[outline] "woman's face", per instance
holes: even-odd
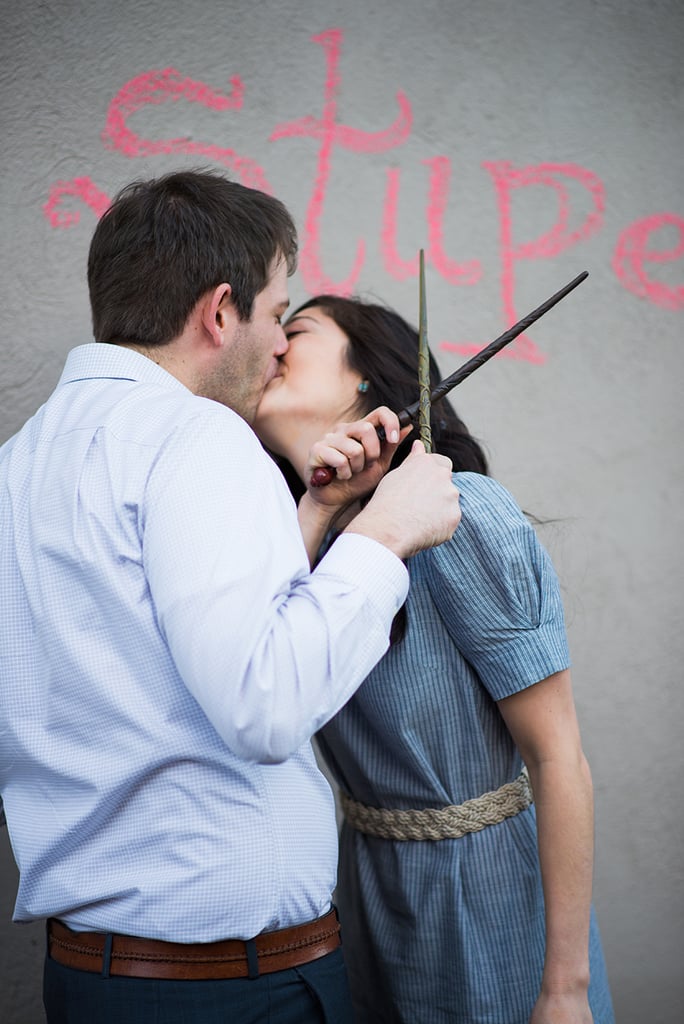
[[[307,445],[318,439],[340,421],[358,418],[360,374],[348,365],[347,356],[348,338],[335,322],[318,307],[309,307],[297,314],[286,323],[284,329],[289,342],[288,350],[279,360],[279,373],[268,383],[258,408],[254,428],[261,441],[273,452],[288,457],[295,446],[304,441]]]

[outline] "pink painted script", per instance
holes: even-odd
[[[339,145],[358,153],[379,153],[400,145],[409,137],[411,126],[411,106],[401,91],[396,94],[400,113],[388,129],[372,133],[336,124],[337,105],[336,98],[340,83],[338,67],[343,34],[338,28],[312,37],[313,41],[323,46],[326,56],[326,75],[322,118],[318,120],[310,116],[277,126],[270,136],[271,141],[294,136],[305,136],[320,139],[317,170],[312,193],[305,218],[304,237],[300,261],[300,269],[305,285],[311,294],[322,292],[346,295],[352,292],[363,266],[365,255],[364,241],[359,242],[354,263],[347,278],[341,282],[334,282],[323,273],[320,258],[320,228],[326,190],[331,172],[332,155],[335,146]]]
[[[506,161],[482,163],[493,185],[499,220],[501,304],[506,328],[520,317],[515,301],[516,271],[524,261],[549,260],[586,240],[603,228],[605,188],[595,173],[574,163],[546,163],[517,167]],[[304,220],[299,270],[308,293],[350,294],[358,282],[366,260],[367,240],[359,237],[350,268],[342,280],[333,280],[324,270],[322,228],[336,149],[363,155],[375,155],[402,148],[410,138],[414,120],[411,104],[404,92],[396,90],[397,112],[393,121],[375,131],[364,131],[338,122],[338,98],[342,83],[340,68],[344,33],[338,27],[310,37],[323,50],[325,66],[321,112],[277,124],[268,137],[269,142],[298,138],[312,139],[318,146],[315,174]],[[105,147],[132,159],[157,155],[185,154],[202,156],[229,169],[244,185],[273,193],[264,170],[256,161],[227,147],[180,138],[148,139],[135,132],[130,123],[136,114],[150,105],[193,103],[223,114],[242,111],[246,90],[239,75],[232,76],[227,93],[168,68],[145,72],[128,81],[110,101],[101,138]],[[636,297],[672,311],[684,308],[684,286],[668,286],[648,275],[648,265],[672,263],[684,257],[684,217],[666,211],[637,220],[620,232],[611,266],[623,287]],[[478,260],[456,258],[445,251],[444,228],[452,169],[450,157],[436,154],[421,161],[430,171],[425,207],[426,259],[449,285],[472,287],[482,280],[483,270]],[[401,282],[418,275],[418,257],[403,258],[397,246],[402,169],[395,166],[385,169],[385,194],[378,246],[387,275]],[[71,208],[75,199],[100,218],[111,200],[88,176],[53,183],[43,210],[53,228],[73,228],[80,220],[79,210]],[[513,217],[513,193],[533,186],[548,189],[555,196],[556,218],[536,239],[519,239]],[[540,365],[545,357],[524,333],[499,355]],[[651,238],[664,231],[676,231],[678,242],[669,248],[650,248]],[[438,347],[467,355],[481,348],[481,344],[442,341]],[[579,191],[589,212],[580,213],[572,197]]]

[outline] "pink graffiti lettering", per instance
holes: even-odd
[[[627,290],[638,296],[648,299],[657,305],[674,310],[684,308],[684,286],[672,288],[649,278],[644,269],[644,262],[665,263],[681,258],[684,253],[684,218],[668,213],[659,213],[642,219],[627,227],[619,237],[612,264],[617,277]],[[647,242],[652,234],[666,226],[671,226],[679,230],[679,244],[674,248],[667,250],[647,250]]]
[[[338,29],[331,29],[312,37],[312,41],[318,43],[325,49],[327,67],[324,94],[323,115],[319,121],[310,116],[278,125],[270,136],[270,141],[291,137],[309,137],[321,140],[313,189],[306,213],[300,259],[300,270],[306,286],[311,293],[322,292],[345,295],[351,293],[362,269],[365,258],[365,245],[363,239],[359,241],[352,269],[346,279],[335,283],[322,270],[320,255],[320,229],[326,192],[331,173],[333,149],[335,145],[360,153],[379,153],[402,144],[410,133],[412,117],[411,107],[403,93],[397,92],[396,97],[400,114],[385,131],[368,132],[336,124],[337,108],[336,96],[340,85],[338,66],[343,33]]]
[[[482,163],[493,181],[499,224],[502,311],[507,325],[518,320],[514,298],[517,272],[523,261],[549,259],[593,235],[602,226],[605,188],[597,176],[587,169],[572,163],[544,163],[522,167],[501,161]],[[310,138],[318,143],[314,180],[305,215],[299,264],[303,283],[310,294],[325,291],[343,295],[352,293],[366,261],[366,239],[358,239],[352,266],[344,280],[334,281],[323,271],[321,229],[332,175],[335,146],[357,154],[380,154],[403,145],[411,135],[413,112],[405,93],[396,91],[397,113],[393,122],[379,131],[366,131],[338,123],[338,96],[341,86],[340,63],[344,31],[332,28],[310,38],[324,50],[325,64],[322,116],[309,115],[276,125],[267,140]],[[172,103],[195,103],[216,112],[242,111],[245,89],[238,74],[231,78],[227,93],[168,68],[144,72],[129,80],[110,101],[101,138],[105,146],[129,158],[179,154],[199,155],[229,169],[245,185],[273,194],[264,171],[257,162],[228,148],[183,137],[149,139],[131,129],[131,119],[146,108]],[[684,287],[659,282],[654,275],[655,268],[684,257],[684,217],[664,211],[635,221],[620,233],[611,265],[621,285],[635,296],[672,311],[684,308]],[[449,285],[472,286],[483,278],[479,260],[457,260],[445,252],[444,227],[450,194],[451,160],[444,154],[421,160],[429,172],[425,209],[426,259]],[[69,228],[80,222],[74,200],[101,217],[111,200],[88,176],[53,183],[42,211],[52,228]],[[399,251],[398,238],[401,168],[387,168],[379,249],[385,271],[399,282],[418,275],[418,256],[406,260]],[[515,191],[541,185],[557,203],[554,223],[536,239],[521,241],[515,236],[513,210]],[[500,355],[539,364],[545,361],[532,340],[523,333]],[[468,355],[481,349],[480,343],[441,341],[439,348]],[[678,242],[657,247],[652,236],[678,231]]]
[[[235,172],[244,185],[271,193],[271,188],[262,169],[254,160],[238,155],[233,149],[193,142],[186,138],[154,140],[144,138],[133,132],[128,125],[129,118],[148,104],[157,105],[185,100],[190,103],[197,103],[216,111],[237,110],[242,109],[244,86],[238,75],[231,78],[232,92],[228,95],[210,88],[204,83],[183,77],[172,67],[160,71],[154,70],[139,75],[127,82],[110,103],[102,136],[105,147],[119,151],[128,157],[145,157],[157,154],[192,154],[207,157]]]
[[[481,278],[481,267],[477,260],[460,263],[447,257],[443,245],[443,226],[444,214],[447,204],[451,165],[447,157],[439,156],[422,162],[431,168],[426,216],[428,231],[428,243],[425,253],[426,261],[432,263],[441,276],[450,283],[469,285],[475,284]],[[409,261],[402,260],[398,255],[396,242],[397,230],[397,216],[400,176],[400,169],[389,169],[387,173],[387,184],[383,216],[381,247],[386,270],[399,281],[411,276],[417,276],[419,263],[418,256]]]
[[[59,181],[51,186],[48,198],[43,207],[44,214],[54,228],[70,228],[79,222],[81,213],[77,210],[71,211],[63,211],[64,202],[67,197],[73,197],[79,199],[94,212],[97,218],[101,217],[110,204],[110,200],[108,196],[97,188],[89,177],[79,177],[68,181]]]
[[[503,309],[508,323],[513,324],[518,318],[514,306],[514,267],[519,260],[548,259],[596,232],[601,225],[604,208],[604,191],[602,183],[592,172],[577,165],[545,163],[516,169],[510,162],[483,163],[494,181],[499,211]],[[549,231],[532,241],[515,244],[513,238],[511,200],[513,189],[542,185],[555,190],[558,200],[558,218]],[[570,228],[570,203],[567,183],[564,179],[570,179],[580,184],[590,195],[593,207],[577,227]],[[533,341],[523,333],[507,348],[502,351],[502,355],[541,364],[545,358],[537,349]]]

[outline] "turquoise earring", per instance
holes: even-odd
[[[359,393],[367,393],[369,389],[369,382],[366,380],[362,380],[358,385],[357,389]]]

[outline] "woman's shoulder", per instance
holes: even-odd
[[[456,572],[465,579],[483,573],[496,576],[505,571],[505,567],[514,562],[532,563],[538,559],[541,547],[533,527],[513,496],[506,487],[494,478],[471,472],[457,472],[452,475],[460,495],[461,521],[451,539],[440,545],[426,550],[415,556],[427,574],[452,575]]]
[[[502,533],[514,529],[530,529],[529,522],[515,498],[507,488],[494,478],[473,472],[455,472],[452,477],[459,491],[462,514],[462,520],[455,537],[465,525],[466,531]]]
[[[453,481],[462,495],[466,496],[468,500],[483,504],[502,503],[518,508],[517,502],[511,493],[503,484],[493,477],[470,471],[459,471],[452,474]]]

